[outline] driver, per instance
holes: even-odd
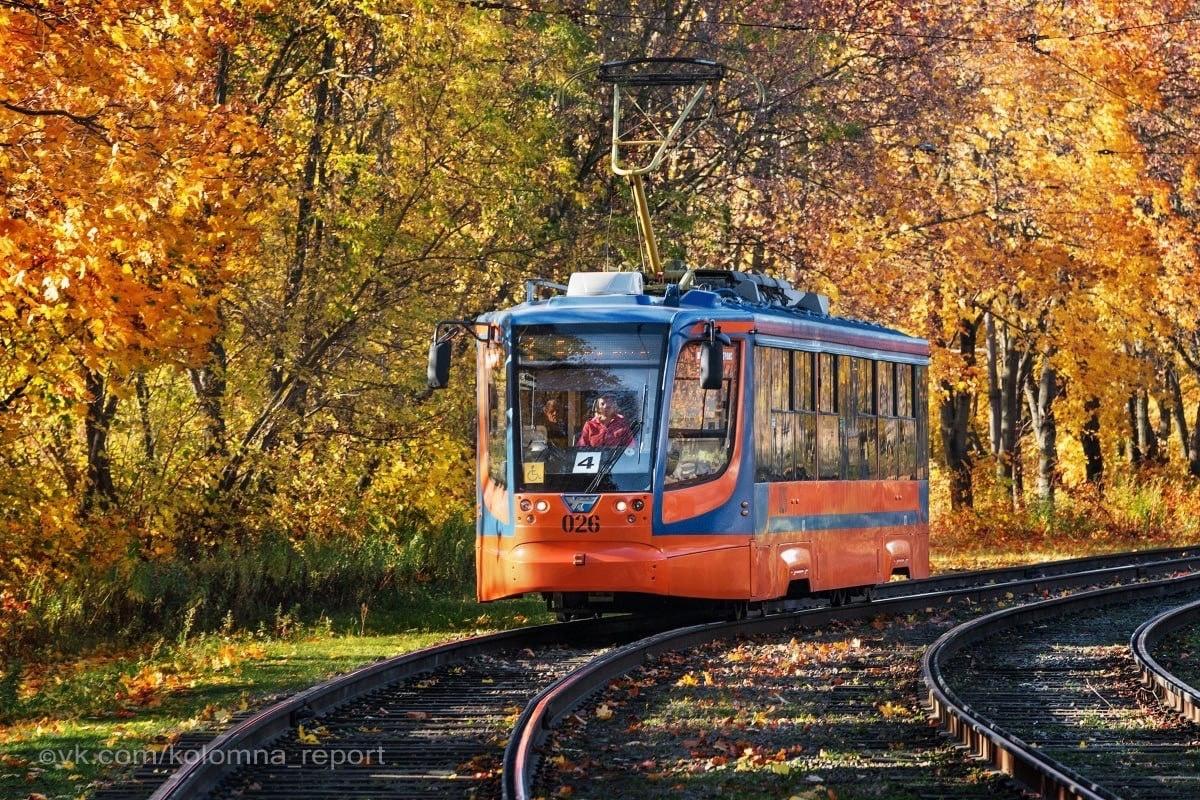
[[[547,439],[549,443],[558,447],[565,447],[568,437],[566,423],[562,413],[560,401],[556,398],[552,397],[545,401],[541,412],[536,419],[536,424],[546,427]]]
[[[581,447],[625,447],[633,442],[633,432],[625,417],[619,413],[613,394],[605,393],[596,400],[594,406],[594,416],[585,423],[576,444]]]

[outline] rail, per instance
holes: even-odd
[[[1143,684],[1154,692],[1161,702],[1191,721],[1200,723],[1200,691],[1179,678],[1160,664],[1151,653],[1165,637],[1180,629],[1200,622],[1200,600],[1164,612],[1142,624],[1132,636],[1130,646],[1142,676]]]
[[[998,611],[965,623],[947,632],[926,652],[922,664],[922,673],[928,692],[931,714],[955,737],[975,755],[1015,778],[1033,792],[1043,798],[1091,800],[1117,800],[1118,796],[1009,732],[966,703],[949,685],[944,669],[949,659],[963,649],[1011,628],[1057,617],[1065,614],[1169,594],[1200,586],[1200,575],[1193,574],[1185,577],[1174,577],[1147,583],[1094,590]]]

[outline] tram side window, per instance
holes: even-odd
[[[854,357],[761,347],[755,350],[755,448],[757,481],[892,479],[928,479],[928,423],[921,412],[927,407],[924,367]]]
[[[913,388],[912,371],[912,365],[900,364],[896,366],[896,384],[895,388],[896,398],[896,416],[901,417],[912,417],[913,402],[912,393]]]
[[[857,427],[854,406],[855,400],[852,381],[851,358],[840,354],[837,358],[837,407],[839,423],[839,447],[841,463],[841,478],[848,480],[857,479],[858,472],[855,459],[851,455],[856,449],[851,445],[857,440]]]
[[[791,411],[791,361],[792,353],[786,350],[774,348],[768,350],[770,369],[770,408],[775,411]]]
[[[896,460],[895,456],[897,433],[896,423],[894,417],[895,408],[894,401],[894,364],[878,360],[875,364],[877,416],[876,425],[877,435],[877,459],[871,475],[874,479],[883,480],[894,478],[896,470]]]
[[[795,367],[793,386],[794,386],[794,410],[809,411],[815,408],[814,398],[815,384],[814,353],[801,351],[793,352]]]
[[[836,361],[833,355],[823,353],[818,356],[819,373],[818,384],[818,417],[817,421],[818,477],[823,480],[835,480],[841,477],[841,469],[840,447],[838,434],[839,428],[837,413],[837,389]]]
[[[739,364],[737,347],[725,349],[722,386],[719,390],[705,390],[700,386],[699,373],[702,350],[700,342],[689,342],[682,348],[677,363],[670,408],[668,432],[668,459],[665,485],[678,487],[699,483],[715,478],[726,469],[732,451]]]
[[[791,411],[793,392],[793,352],[783,349],[769,348],[763,351],[770,372],[769,401],[770,451],[768,455],[767,480],[776,481],[793,480],[796,470],[795,459],[796,429]]]
[[[816,454],[815,413],[797,409],[812,409],[814,396],[814,362],[811,354],[778,348],[758,347],[755,351],[755,431],[756,480],[762,482],[802,480],[815,478]]]
[[[886,362],[876,362],[876,368],[877,388],[876,392],[877,400],[877,412],[879,416],[894,416],[893,392],[894,378],[893,364]]]
[[[921,480],[928,480],[928,443],[929,439],[928,424],[928,406],[926,396],[926,367],[917,365],[914,369],[914,414],[916,418],[916,479]]]
[[[771,393],[770,380],[771,370],[770,357],[771,349],[758,347],[754,351],[754,433],[753,437],[756,469],[755,480],[761,482],[771,480],[773,457],[774,440],[771,423]]]
[[[865,480],[878,475],[878,430],[875,417],[875,372],[876,362],[868,359],[854,359],[854,364],[859,368],[853,379],[858,399],[858,478]]]
[[[488,473],[494,483],[502,487],[507,484],[507,408],[508,404],[507,383],[507,365],[504,347],[497,343],[489,343],[486,347],[484,358],[487,392],[487,413],[488,435],[487,443],[488,461]]]
[[[897,415],[900,419],[899,423],[898,462],[898,478],[906,480],[917,479],[917,469],[918,451],[914,390],[914,365],[900,364],[896,366],[897,378],[896,384],[897,404]]]
[[[819,372],[818,387],[818,411],[822,413],[831,413],[835,411],[836,379],[833,354],[821,353],[818,357]]]

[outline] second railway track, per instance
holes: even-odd
[[[1200,795],[1200,730],[1159,705],[1153,694],[1145,690],[1129,643],[1138,625],[1200,592],[1200,575],[1193,574],[1146,583],[1100,589],[1001,611],[967,622],[944,635],[926,654],[923,668],[934,710],[945,725],[974,752],[1011,774],[1038,796],[1087,800],[1149,800],[1190,799]]]
[[[1191,647],[1185,640],[1186,634],[1195,630],[1200,621],[1200,600],[1170,609],[1143,623],[1135,632],[1131,641],[1132,652],[1142,676],[1143,683],[1155,693],[1164,704],[1191,721],[1200,723],[1200,672],[1189,651]]]

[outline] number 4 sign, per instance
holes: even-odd
[[[598,452],[578,452],[576,456],[573,471],[573,473],[597,473],[599,468],[601,454]]]

